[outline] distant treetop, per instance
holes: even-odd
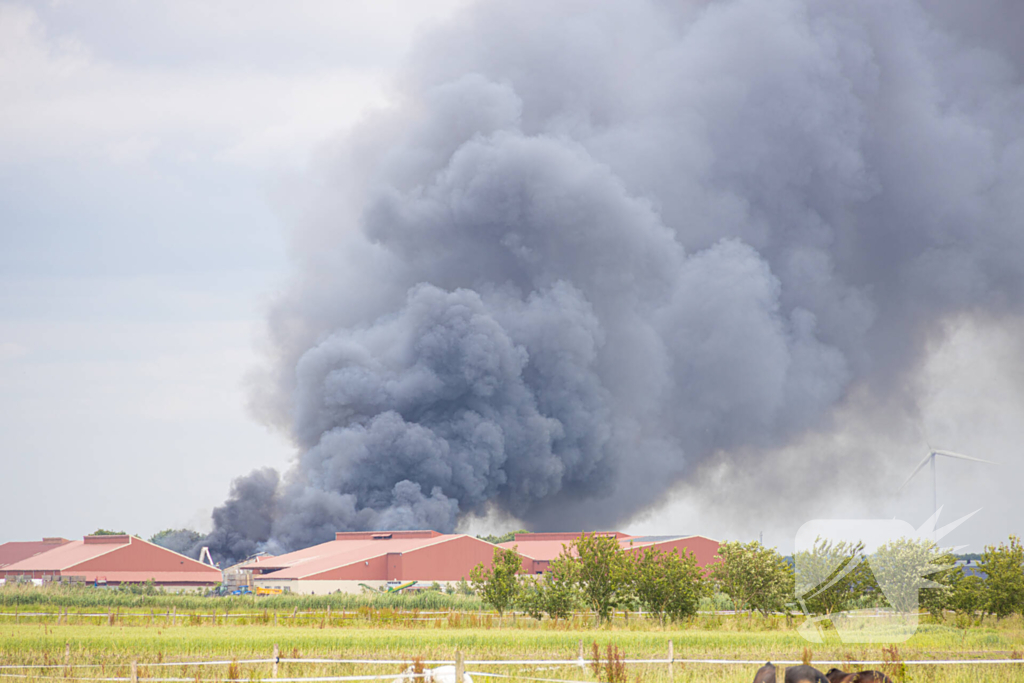
[[[94,531],[91,535],[95,536],[114,535],[126,535],[126,532],[122,531],[115,531],[101,528]]]
[[[177,529],[167,528],[150,537],[149,542],[196,559],[198,558],[200,541],[203,539],[203,535],[191,529]]]
[[[508,542],[515,540],[515,535],[518,533],[528,533],[528,531],[524,529],[518,529],[520,530],[511,531],[499,536],[492,535],[476,536],[481,540],[494,544],[498,544]]]

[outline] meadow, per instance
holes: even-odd
[[[618,613],[612,623],[595,627],[593,617],[582,613],[568,620],[540,621],[521,615],[497,616],[473,602],[471,609],[427,608],[427,596],[278,596],[267,598],[203,598],[196,596],[147,596],[149,603],[119,605],[117,593],[95,593],[23,600],[5,590],[0,593],[0,676],[8,680],[72,680],[129,678],[131,661],[137,661],[140,681],[150,677],[195,680],[270,680],[271,662],[245,663],[250,659],[270,659],[276,645],[281,656],[278,678],[396,675],[415,660],[452,660],[458,650],[467,661],[467,669],[521,680],[608,681],[607,667],[596,676],[591,664],[594,643],[606,661],[609,645],[627,659],[667,659],[671,640],[675,659],[800,660],[807,654],[824,671],[829,660],[889,660],[883,667],[897,681],[980,681],[998,683],[1024,680],[1024,664],[902,665],[900,660],[973,659],[1019,659],[1024,651],[1024,623],[1017,617],[959,628],[951,618],[941,622],[926,617],[916,636],[888,651],[880,645],[847,645],[827,631],[825,644],[810,645],[794,631],[798,618],[705,613],[683,623],[663,625],[655,619]],[[627,663],[616,682],[681,683],[703,681],[751,681],[758,665],[674,663]],[[471,663],[475,660],[577,660],[582,648],[585,664],[536,664],[520,666]],[[390,659],[386,664],[294,662],[290,659]],[[222,661],[215,666],[165,665],[169,663]],[[10,668],[44,664],[51,668]],[[423,608],[411,606],[411,600],[422,600]],[[385,597],[391,606],[372,602]]]

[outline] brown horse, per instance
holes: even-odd
[[[776,667],[770,662],[768,662],[758,670],[755,676],[753,683],[776,683]]]
[[[802,666],[787,667],[785,674],[785,683],[830,683],[829,679],[817,669],[808,665],[800,665]]]
[[[855,673],[846,673],[835,668],[827,672],[826,677],[829,683],[892,683],[891,679],[881,672],[874,670],[867,670]]]

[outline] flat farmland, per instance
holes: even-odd
[[[271,680],[272,663],[244,661],[271,659],[276,644],[280,655],[278,678],[397,675],[415,660],[453,660],[458,650],[467,661],[467,671],[502,675],[518,680],[543,679],[590,682],[608,679],[604,671],[595,676],[591,663],[594,643],[605,660],[610,645],[625,657],[625,682],[751,681],[757,664],[704,664],[676,661],[670,669],[667,662],[635,663],[630,659],[667,659],[671,640],[676,660],[699,659],[799,661],[807,652],[820,669],[828,670],[827,661],[887,660],[887,664],[861,668],[879,668],[904,681],[981,681],[1004,682],[1024,680],[1024,664],[901,665],[900,661],[943,660],[1019,659],[1024,651],[1024,627],[1015,618],[962,629],[947,623],[925,623],[913,638],[885,652],[882,645],[843,644],[830,632],[823,644],[809,645],[784,618],[764,619],[730,615],[702,615],[685,624],[665,626],[645,618],[618,619],[613,625],[594,628],[587,616],[559,623],[507,616],[500,623],[495,615],[468,613],[426,614],[418,611],[364,610],[355,613],[314,611],[279,614],[276,627],[270,613],[250,611],[233,616],[211,610],[174,614],[173,620],[152,610],[123,610],[112,618],[77,615],[72,609],[66,617],[38,612],[22,615],[4,611],[0,625],[0,672],[6,680],[72,680],[130,678],[131,661],[137,661],[139,678],[177,678],[191,680]],[[577,660],[582,646],[585,664],[473,664],[473,660]],[[293,660],[356,659],[385,663],[289,662]],[[212,661],[225,663],[205,666],[196,663]],[[839,667],[857,671],[857,665]]]

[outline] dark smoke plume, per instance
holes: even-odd
[[[713,454],[775,448],[827,423],[832,412],[855,387],[891,398],[951,315],[1006,316],[1021,313],[1024,260],[1024,55],[1016,30],[1024,20],[1021,3],[893,0],[721,0],[710,2],[527,1],[479,3],[419,45],[398,85],[400,101],[362,124],[336,151],[318,206],[295,236],[295,279],[272,313],[273,379],[259,401],[269,419],[288,428],[301,453],[282,479],[265,470],[236,481],[229,501],[216,511],[211,547],[234,559],[261,547],[292,549],[328,539],[335,530],[414,527],[451,531],[464,516],[499,510],[538,530],[612,527],[653,505]]]

